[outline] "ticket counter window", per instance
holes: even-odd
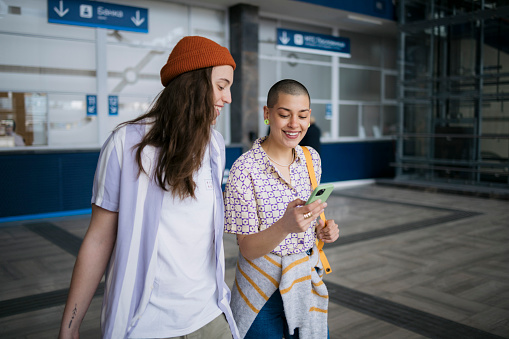
[[[34,146],[47,145],[47,99],[45,94],[18,92],[0,92],[0,147]]]
[[[14,145],[14,137],[8,135],[8,129],[9,127],[12,131],[12,127],[7,126],[11,124],[11,122],[6,120],[1,120],[0,123],[0,147],[13,147]]]
[[[25,142],[23,137],[15,132],[16,130],[16,125],[14,120],[4,120],[0,121],[0,143],[1,147],[25,146]]]

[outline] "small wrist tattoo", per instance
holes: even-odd
[[[72,321],[73,321],[77,313],[77,304],[75,304],[75,307],[72,312],[72,317],[70,322],[68,328],[71,328]]]

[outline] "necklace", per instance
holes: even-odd
[[[295,152],[293,148],[292,151],[292,160],[289,164],[285,165],[283,165],[277,162],[268,155],[268,153],[266,153],[267,157],[273,162],[278,165],[283,167],[287,167],[291,165],[294,162],[295,158]]]

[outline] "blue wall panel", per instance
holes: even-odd
[[[322,171],[323,169],[322,182],[329,182],[375,178],[381,178],[394,177],[394,170],[389,164],[394,161],[394,141],[390,140],[383,141],[361,142],[324,144],[321,147]]]
[[[0,194],[0,223],[11,217],[39,214],[47,214],[89,209],[92,190],[92,184],[99,153],[100,152],[77,152],[73,153],[57,152],[17,154],[5,153],[0,156],[0,186],[2,190]],[[394,152],[393,141],[375,141],[373,142],[362,142],[323,144],[321,153],[323,172],[321,182],[330,182],[373,178],[394,177],[394,171],[389,164],[394,161]],[[233,163],[242,153],[242,148],[233,146],[226,149],[226,167],[230,168]]]
[[[243,151],[242,146],[235,146],[231,147],[227,147],[226,150],[226,166],[225,166],[227,169],[231,168],[231,167],[236,159],[242,155]]]
[[[3,190],[0,194],[0,217],[68,211],[78,209],[90,208],[90,203],[92,183],[99,152],[84,152],[82,153],[57,153],[0,155],[0,186]]]

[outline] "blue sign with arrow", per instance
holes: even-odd
[[[108,97],[109,115],[118,115],[118,107],[119,105],[118,100],[118,96],[114,95],[109,95]]]
[[[92,116],[97,115],[97,96],[95,95],[86,95],[87,117],[88,116]]]
[[[48,22],[52,23],[104,28],[137,32],[148,33],[148,9],[144,8],[120,5],[95,1],[79,0],[48,0]]]
[[[351,57],[350,50],[350,39],[341,37],[336,37],[328,35],[277,28],[277,33],[278,41],[277,48],[284,50],[316,54],[329,55],[335,55],[340,57],[349,58]]]

